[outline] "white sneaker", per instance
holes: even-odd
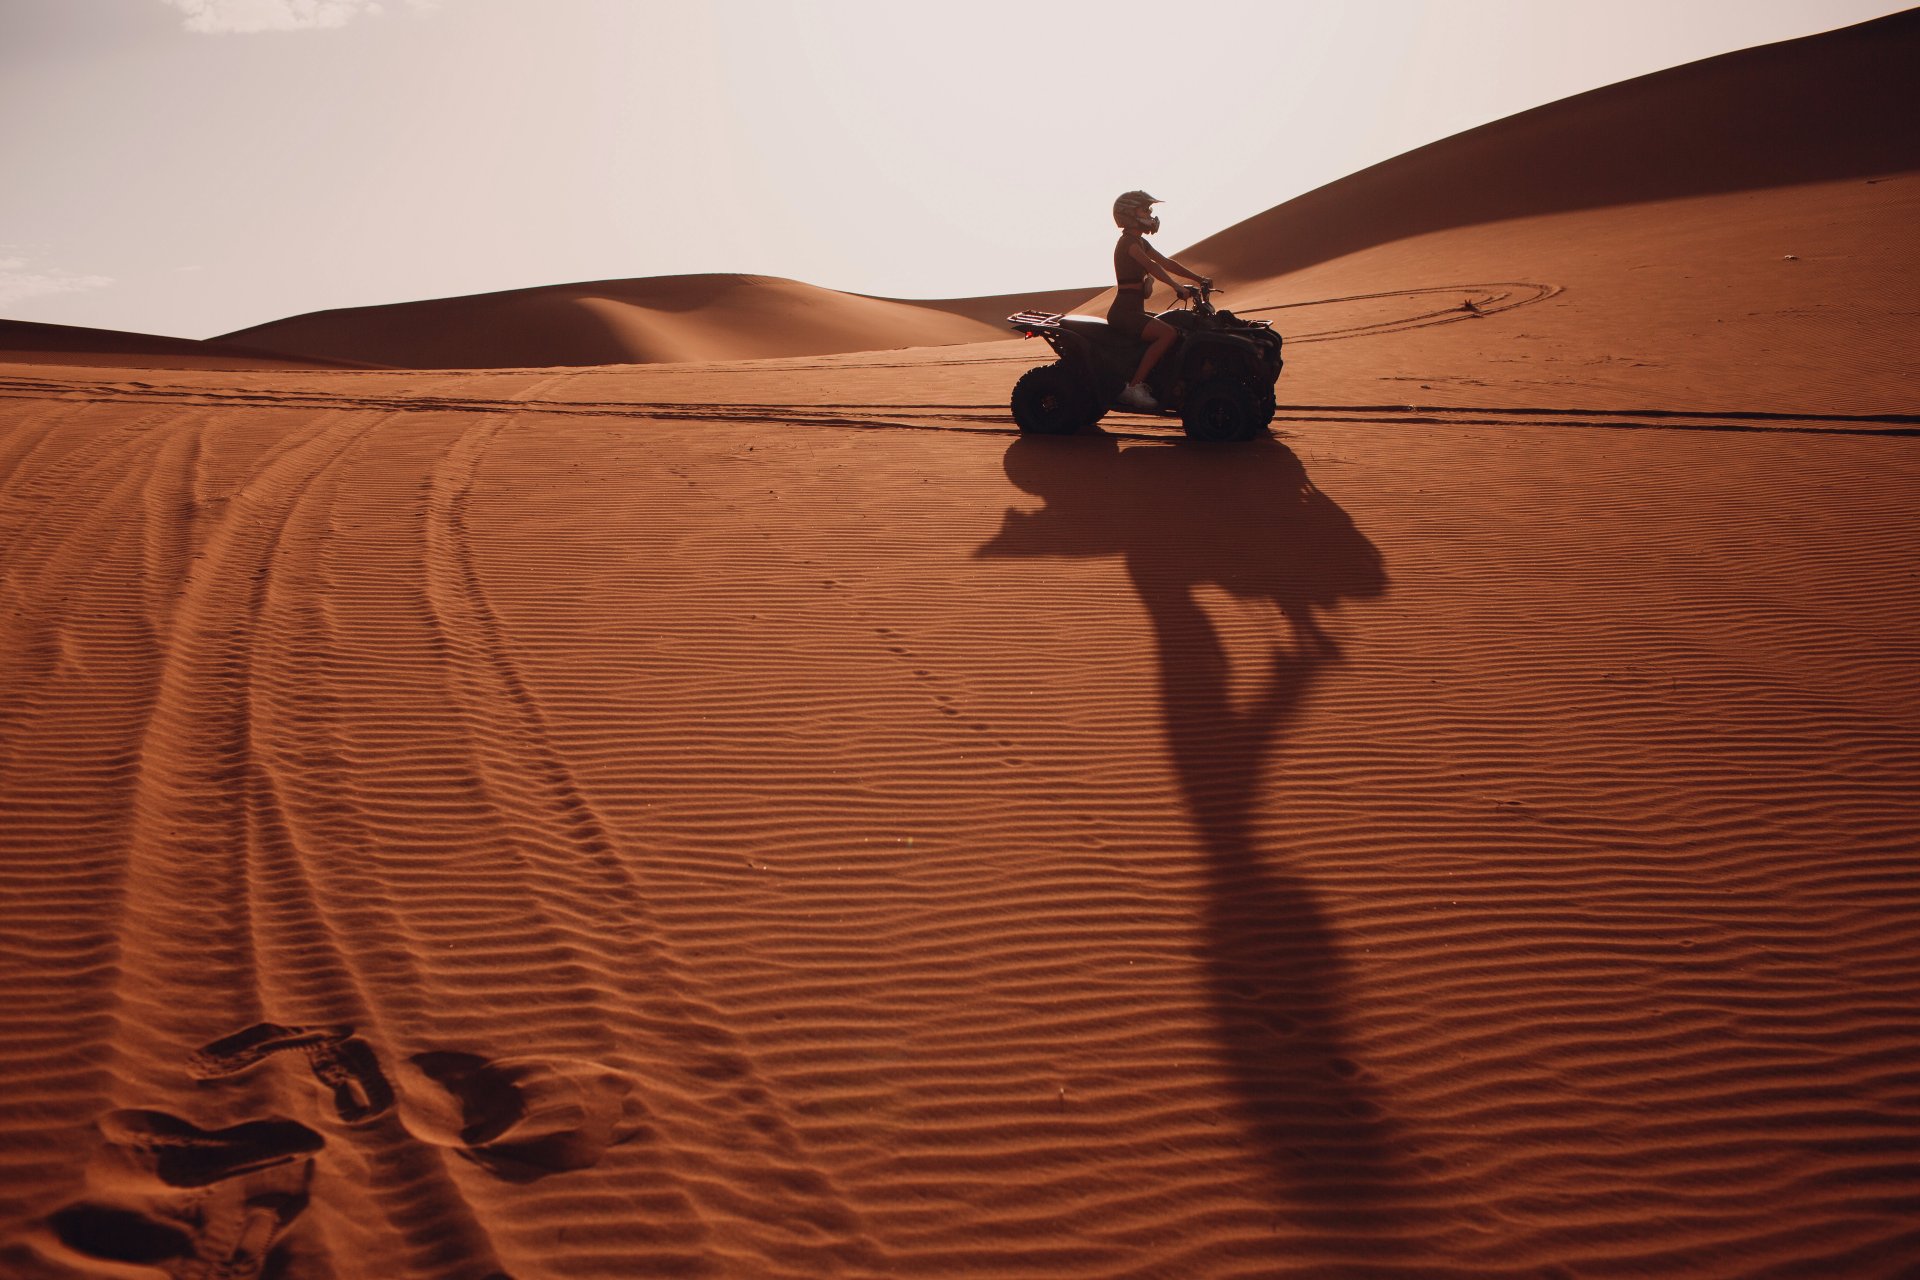
[[[1129,408],[1147,412],[1157,411],[1159,406],[1144,384],[1134,383],[1126,386],[1119,397],[1119,403]]]

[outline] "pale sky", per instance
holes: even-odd
[[[1103,284],[1110,269],[1112,197],[1137,186],[1163,198],[1161,246],[1173,251],[1306,191],[1423,144],[1560,97],[1722,52],[1849,25],[1908,6],[1865,0],[1220,0],[1189,6],[1114,0],[734,0],[0,0],[0,317],[201,338],[305,311],[586,280],[703,272],[774,274],[851,292],[929,299]]]

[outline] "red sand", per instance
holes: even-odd
[[[1198,449],[1162,420],[1119,414],[1078,440],[1018,439],[1004,407],[1014,377],[1046,352],[1019,341],[723,363],[449,372],[0,367],[1,969],[0,1270],[11,1276],[1845,1276],[1912,1275],[1920,1129],[1920,561],[1914,164],[1506,211],[1304,261],[1244,226],[1207,242],[1235,306],[1268,308],[1290,340],[1272,441]],[[1686,107],[1734,58],[1606,90],[1621,113]],[[1760,52],[1823,75],[1850,32]],[[1906,16],[1863,29],[1912,61],[1916,23]],[[1497,127],[1459,139],[1461,166],[1489,173]],[[663,341],[705,342],[700,311]]]

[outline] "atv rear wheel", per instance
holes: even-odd
[[[1272,419],[1275,403],[1270,391],[1264,393],[1235,378],[1217,377],[1202,382],[1185,397],[1182,418],[1186,435],[1192,440],[1213,443],[1250,440]]]
[[[1022,433],[1053,435],[1073,434],[1097,421],[1102,415],[1102,409],[1072,372],[1059,363],[1032,368],[1018,380],[1012,392],[1011,410]]]

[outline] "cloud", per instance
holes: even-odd
[[[186,15],[184,25],[188,31],[203,33],[249,33],[271,31],[293,31],[340,27],[365,14],[380,14],[383,10],[382,0],[162,0]],[[439,0],[407,0],[411,7],[418,9],[436,7]]]
[[[79,275],[59,270],[41,267],[20,256],[0,256],[0,308],[8,308],[29,298],[103,288],[114,283],[113,278],[95,275]]]

